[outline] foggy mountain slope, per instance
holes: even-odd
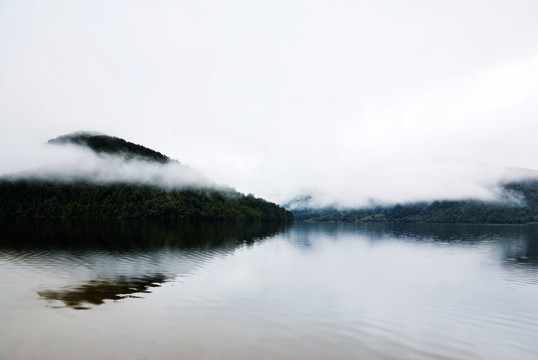
[[[196,170],[155,150],[119,138],[98,133],[86,132],[76,132],[51,139],[39,148],[39,155],[44,161],[27,169],[10,174],[11,178],[17,178],[61,181],[82,181],[101,184],[112,183],[130,183],[156,186],[167,189],[193,188],[220,188],[226,191],[231,189],[227,186],[219,185]]]
[[[111,136],[79,132],[50,140],[46,145],[55,150],[52,154],[59,160],[38,168],[6,176],[0,177],[0,217],[22,216],[29,217],[96,218],[144,218],[163,219],[292,221],[293,215],[278,205],[253,196],[240,193],[229,187],[218,185],[188,166],[183,165],[154,150]]]

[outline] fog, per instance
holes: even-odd
[[[157,186],[167,189],[178,189],[186,187],[195,187],[214,188],[224,190],[229,188],[215,183],[194,169],[175,161],[164,163],[150,161],[135,157],[127,158],[120,154],[97,153],[86,147],[69,144],[49,144],[45,143],[26,148],[26,150],[31,150],[32,157],[18,162],[18,166],[32,164],[30,168],[21,169],[5,174],[5,178],[16,179],[31,178],[57,182],[80,181],[101,184],[120,182],[127,183],[134,183]]]
[[[458,198],[503,199],[498,183],[536,176],[532,169],[538,169],[538,41],[538,5],[536,1],[481,0],[441,2],[429,1],[273,1],[269,2],[165,1],[3,1],[0,7],[0,173],[5,174],[39,168],[42,174],[60,169],[64,173],[83,171],[103,179],[140,177],[152,181],[159,177],[160,166],[148,170],[78,151],[41,150],[44,141],[75,130],[95,130],[149,147],[192,167],[215,182],[282,204],[298,196],[313,195],[312,205],[364,206],[373,202],[382,203]],[[181,182],[184,174],[175,174],[160,183]]]

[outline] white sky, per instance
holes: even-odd
[[[335,202],[351,206],[373,199],[386,202],[474,196],[491,197],[490,185],[506,175],[500,165],[538,169],[538,0],[308,1],[111,1],[22,1],[0,0],[0,173],[13,172],[49,160],[36,145],[56,136],[78,130],[96,130],[150,147],[195,168],[213,180],[280,203],[298,194],[315,193],[320,204]]]

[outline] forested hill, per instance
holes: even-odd
[[[127,158],[138,158],[151,161],[155,161],[161,163],[167,163],[172,159],[156,151],[137,144],[132,143],[120,138],[106,135],[102,135],[82,132],[64,135],[48,141],[49,144],[72,144],[87,147],[98,153],[105,153],[123,156]]]
[[[98,153],[106,153],[120,156],[120,161],[125,161],[125,167],[131,166],[128,177],[122,176],[123,165],[112,177],[98,178],[99,168],[87,173],[78,173],[76,169],[69,170],[70,177],[56,176],[55,172],[31,172],[0,178],[0,217],[6,217],[95,218],[99,219],[112,218],[126,219],[135,218],[194,220],[232,220],[293,221],[293,215],[282,207],[252,195],[245,195],[223,185],[218,187],[192,169],[179,163],[156,151],[115,137],[85,133],[76,133],[49,140],[49,144],[74,144],[87,147]],[[97,164],[104,169],[107,174],[111,173],[111,169],[118,167],[118,157],[103,157]],[[148,160],[145,164],[130,162],[134,158]],[[159,183],[158,178],[166,178],[167,181]],[[152,171],[152,178],[147,176],[147,171]]]
[[[82,182],[59,183],[40,180],[13,180],[5,179],[0,181],[0,217],[12,217],[16,216],[31,217],[92,218],[104,219],[111,218],[124,219],[133,218],[193,220],[232,220],[293,221],[293,215],[278,205],[250,195],[246,196],[234,191],[221,191],[208,188],[189,188],[169,190],[147,185],[131,184],[93,184]]]
[[[508,203],[494,202],[488,202],[473,200],[420,202],[416,203],[397,204],[393,206],[382,206],[354,209],[341,210],[334,208],[310,209],[306,208],[293,210],[296,221],[332,221],[355,222],[402,222],[413,223],[417,222],[438,223],[508,223],[513,224],[538,223],[538,180],[528,181],[515,182],[504,185],[505,190],[521,199],[521,201]]]

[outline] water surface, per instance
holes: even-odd
[[[307,359],[538,359],[538,226],[357,224],[296,224],[291,228],[283,224],[157,223],[140,221],[98,222],[54,220],[1,220],[0,228],[0,359],[48,358],[61,359],[183,359]]]

